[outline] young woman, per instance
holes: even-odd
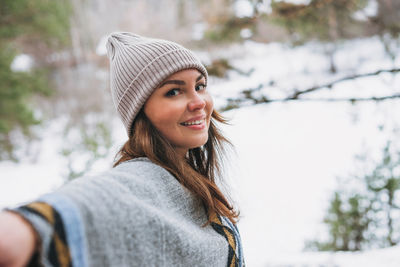
[[[217,129],[215,122],[225,121],[213,108],[213,101],[206,88],[208,75],[206,69],[191,51],[175,43],[163,40],[146,38],[130,33],[112,33],[109,38],[107,46],[110,63],[111,90],[115,107],[123,122],[129,138],[119,152],[113,169],[98,176],[79,178],[67,184],[55,192],[44,196],[27,205],[0,214],[0,266],[63,266],[244,266],[240,237],[236,225],[238,214],[215,183],[220,169],[220,156],[227,141]]]

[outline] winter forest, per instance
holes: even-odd
[[[127,139],[113,106],[109,90],[108,63],[105,45],[109,33],[115,31],[129,31],[145,36],[172,40],[193,49],[206,66],[210,76],[208,84],[216,108],[229,119],[229,125],[220,125],[234,146],[225,165],[224,187],[241,212],[238,226],[242,236],[246,265],[251,266],[400,266],[400,0],[213,0],[80,0],[0,0],[0,209],[17,206],[55,189],[70,180],[101,172],[112,167],[115,154]]]

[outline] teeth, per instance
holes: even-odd
[[[199,125],[203,123],[205,121],[203,120],[198,120],[194,121],[181,123],[186,126],[195,125]]]

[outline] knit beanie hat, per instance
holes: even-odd
[[[110,84],[113,101],[118,114],[119,114],[126,129],[128,135],[130,138],[132,125],[136,116],[154,90],[169,76],[181,70],[194,68],[200,71],[207,80],[208,76],[207,71],[200,61],[191,51],[176,43],[165,40],[148,38],[126,32],[114,32],[108,37],[107,48],[107,52],[110,62]]]

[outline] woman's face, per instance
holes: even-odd
[[[148,99],[144,106],[144,113],[151,122],[166,139],[176,148],[178,153],[185,155],[188,149],[202,146],[208,141],[208,130],[213,109],[213,102],[211,97],[206,88],[206,81],[204,76],[196,69],[187,69],[174,73],[161,83],[161,84]]]

